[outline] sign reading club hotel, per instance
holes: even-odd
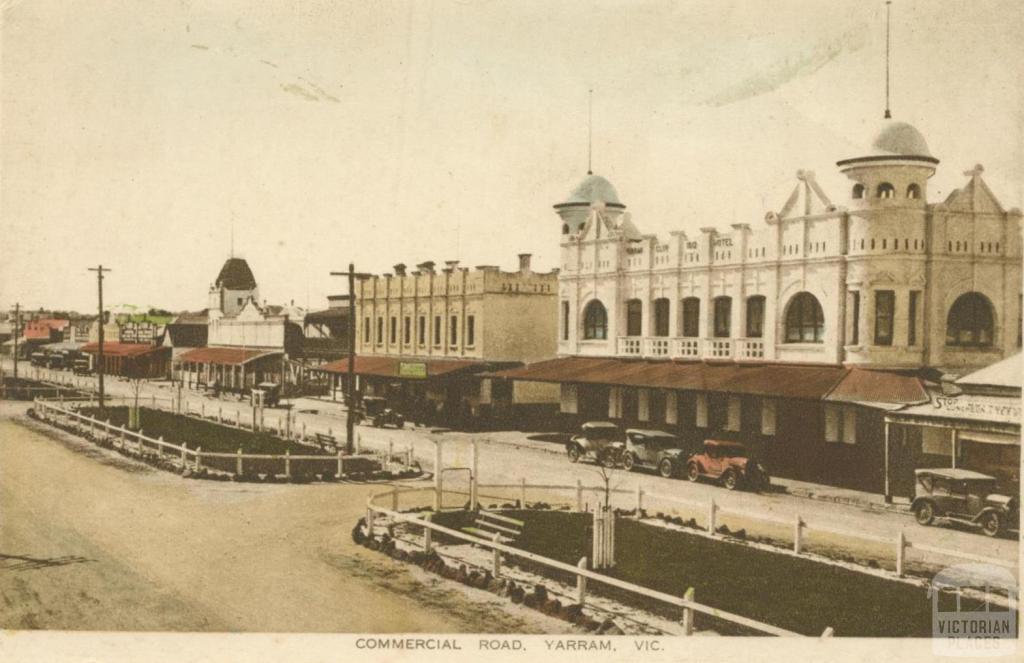
[[[1004,209],[982,179],[981,165],[966,172],[964,184],[941,202],[928,203],[928,183],[938,164],[921,133],[907,123],[886,119],[862,153],[836,162],[848,182],[845,190],[826,193],[810,172],[798,171],[790,197],[761,221],[658,237],[640,232],[610,181],[590,173],[557,209],[561,228],[558,360],[504,373],[507,378],[561,382],[563,412],[586,419],[613,419],[625,425],[666,428],[698,442],[703,436],[724,435],[741,439],[765,459],[774,474],[882,492],[888,470],[882,412],[930,400],[926,386],[943,372],[961,375],[1019,351],[1021,303],[1021,212]],[[893,472],[912,472],[912,460]]]

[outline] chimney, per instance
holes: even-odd
[[[402,263],[398,263],[393,266],[394,271],[397,276],[402,277],[406,277],[406,265]]]
[[[423,272],[431,274],[434,273],[435,262],[431,261],[425,261],[425,262],[418,264],[417,268]]]
[[[531,254],[527,253],[523,253],[518,255],[519,263],[519,269],[522,274],[527,275],[531,273]]]
[[[458,266],[459,262],[459,260],[446,260],[445,263],[448,270],[454,271],[454,269]]]

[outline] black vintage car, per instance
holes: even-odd
[[[400,429],[404,427],[405,419],[403,415],[395,410],[387,406],[387,400],[382,397],[368,397],[362,398],[362,411],[357,414],[357,420],[369,419],[373,426],[381,428],[389,426],[393,426]]]
[[[996,493],[997,480],[993,477],[969,470],[952,468],[916,469],[915,497],[911,505],[916,521],[922,525],[931,525],[936,518],[968,524],[980,528],[987,536],[996,536],[1010,529],[1019,529],[1019,503],[1017,497]]]

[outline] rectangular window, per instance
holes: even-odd
[[[667,337],[669,334],[669,312],[670,304],[668,298],[659,298],[654,301],[654,336],[661,337]]]
[[[434,321],[434,340],[433,344],[436,346],[440,346],[441,342],[442,324],[440,316],[435,316]]]
[[[405,315],[403,322],[403,343],[406,345],[410,344],[411,340],[411,317]]]
[[[394,315],[390,317],[389,332],[389,344],[397,344],[397,319]]]
[[[908,303],[908,338],[907,342],[908,346],[913,346],[917,345],[917,314],[920,291],[910,291]]]
[[[563,301],[561,304],[562,339],[562,341],[568,341],[570,329],[569,327],[570,317],[570,305],[568,301]]]
[[[475,343],[475,315],[468,315],[466,321],[466,345],[472,347]]]
[[[700,302],[698,298],[691,297],[683,300],[683,304],[682,308],[683,314],[682,328],[684,337],[699,337]]]
[[[763,334],[765,303],[765,297],[761,296],[754,296],[747,299],[747,307],[746,334],[747,338],[762,338]]]
[[[376,343],[379,344],[383,343],[384,337],[384,322],[383,317],[378,317],[377,320],[376,339]]]
[[[886,346],[891,346],[893,343],[893,330],[895,303],[895,295],[894,291],[880,290],[875,292],[875,330],[874,339],[875,345]]]
[[[831,443],[839,442],[841,438],[842,418],[842,412],[840,406],[832,404],[827,404],[824,406],[825,424],[825,441]]]
[[[369,317],[364,317],[363,334],[363,342],[366,343],[372,342],[372,339],[370,333],[371,322]]]
[[[458,316],[452,315],[450,318],[450,325],[449,346],[457,346]]]
[[[714,299],[714,336],[717,338],[728,338],[731,334],[731,297],[719,297]]]
[[[425,316],[418,316],[418,328],[417,332],[418,344],[423,347],[426,343],[426,320]]]
[[[729,431],[739,432],[741,428],[741,401],[739,397],[733,396],[729,396],[727,403],[727,413],[725,429]]]
[[[642,333],[642,302],[638,299],[631,299],[626,302],[627,325],[626,336],[640,336]]]
[[[764,435],[774,435],[776,428],[776,402],[773,400],[766,399],[762,402],[761,417],[761,433]]]
[[[860,291],[851,291],[851,304],[852,314],[851,312],[852,322],[851,336],[850,345],[859,345],[860,308]]]
[[[856,444],[857,410],[851,407],[846,407],[843,412],[842,429],[842,442],[846,444]]]

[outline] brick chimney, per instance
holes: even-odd
[[[417,265],[418,269],[425,273],[434,273],[435,263],[434,261],[426,261]]]
[[[394,271],[397,276],[402,277],[406,276],[406,265],[402,263],[398,263],[393,266]]]
[[[519,264],[519,270],[522,274],[527,275],[531,273],[531,254],[527,253],[518,254]]]

